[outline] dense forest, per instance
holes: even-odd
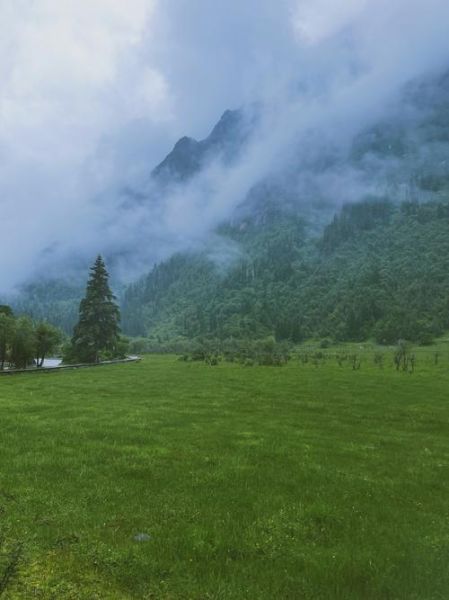
[[[272,213],[264,223],[247,221],[221,228],[220,233],[241,246],[241,258],[227,267],[219,266],[202,254],[178,255],[155,267],[149,275],[127,289],[122,304],[124,331],[134,336],[148,336],[162,342],[175,339],[204,337],[229,338],[261,338],[272,335],[278,340],[301,341],[308,338],[329,338],[356,341],[372,338],[381,343],[393,343],[402,338],[426,344],[449,327],[449,204],[436,202],[424,203],[406,202],[396,206],[385,200],[370,200],[362,203],[345,206],[319,237],[309,237],[304,222],[297,216]]]
[[[75,283],[65,281],[63,278],[30,282],[22,287],[19,295],[11,298],[7,297],[3,298],[3,302],[7,302],[12,305],[16,313],[29,316],[36,321],[48,321],[63,331],[66,335],[71,336],[75,325],[78,319],[79,305],[85,290],[85,284],[82,274]]]
[[[407,202],[397,205],[382,199],[346,205],[317,236],[300,216],[272,209],[265,219],[258,216],[222,226],[218,232],[221,249],[229,244],[237,258],[222,260],[215,254],[213,259],[205,252],[176,254],[169,260],[155,266],[149,274],[128,287],[118,290],[122,313],[122,329],[125,335],[148,338],[157,344],[193,338],[242,339],[261,339],[269,336],[296,343],[310,338],[359,341],[369,339],[388,344],[404,339],[426,344],[449,328],[449,203],[433,201],[425,203]],[[76,321],[83,287],[56,281],[29,285],[14,306],[16,313],[30,315],[35,321],[47,320],[70,334]]]

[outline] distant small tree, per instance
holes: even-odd
[[[414,355],[411,354],[411,345],[409,341],[403,340],[399,340],[394,356],[394,363],[397,371],[401,370],[405,372],[409,371],[410,361],[413,355],[413,371],[414,373],[415,360]]]
[[[36,351],[36,337],[33,322],[27,317],[21,317],[16,320],[15,325],[14,335],[11,346],[9,362],[16,368],[25,368],[33,363]]]
[[[6,312],[2,312],[0,306],[0,369],[3,370],[6,362],[8,362],[11,349],[14,341],[16,328],[16,323],[14,317]]]
[[[64,358],[81,362],[94,363],[99,362],[102,354],[112,358],[118,355],[119,351],[120,330],[119,326],[120,316],[120,311],[115,301],[116,299],[109,286],[109,275],[102,257],[98,256],[92,267],[87,285],[85,298],[80,302],[78,324],[75,326],[68,357]]]
[[[354,371],[359,370],[360,370],[361,366],[361,358],[356,354],[355,354],[351,357],[352,361],[352,368]]]
[[[383,352],[375,352],[373,359],[375,365],[380,368],[383,368],[384,364],[384,356]]]
[[[36,347],[36,364],[39,368],[43,366],[45,358],[52,352],[54,352],[61,342],[62,338],[60,330],[53,326],[45,322],[41,322],[35,327]]]

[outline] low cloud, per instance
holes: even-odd
[[[254,185],[268,177],[291,176],[300,199],[310,193],[310,157],[330,149],[342,157],[356,134],[379,120],[394,116],[400,91],[409,80],[449,68],[449,40],[446,29],[449,18],[449,6],[442,0],[388,2],[384,0],[262,0],[215,2],[208,0],[95,0],[88,2],[45,0],[0,0],[0,74],[3,83],[0,92],[0,248],[3,260],[0,290],[6,291],[29,278],[67,273],[67,264],[83,264],[99,251],[121,257],[121,271],[131,277],[174,251],[202,244],[221,221],[230,217]],[[239,161],[232,166],[212,163],[192,180],[162,196],[148,184],[150,172],[183,134],[204,138],[225,108],[257,105],[260,116],[258,128]],[[369,189],[361,176],[340,166],[315,182],[320,194],[334,194],[336,204]],[[132,206],[124,200],[124,189],[144,191],[144,198]]]

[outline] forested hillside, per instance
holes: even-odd
[[[292,145],[288,155],[251,187],[216,231],[208,232],[212,241],[201,240],[202,251],[178,253],[153,268],[149,258],[146,275],[127,288],[114,275],[114,261],[120,254],[106,256],[116,294],[122,299],[123,333],[163,341],[204,337],[256,339],[271,336],[296,342],[313,337],[330,337],[340,340],[363,340],[369,338],[388,343],[403,338],[426,343],[449,327],[449,73],[410,83],[403,91],[399,102],[378,122],[366,127],[345,145],[333,146],[311,132],[307,144]],[[184,187],[213,162],[231,168],[251,142],[258,117],[251,111],[226,111],[209,136],[201,141],[183,137],[150,176],[154,198],[137,189],[126,196],[127,211],[163,203],[175,189],[181,198]],[[17,298],[0,300],[13,305],[16,312],[52,322],[70,334],[76,320],[83,289],[82,279],[67,282],[63,278],[55,281],[36,280],[23,287]],[[142,248],[142,239],[133,250],[137,257]],[[159,241],[148,239],[149,248]]]
[[[66,334],[70,335],[78,317],[79,303],[84,293],[84,284],[83,280],[73,283],[61,278],[57,280],[53,279],[41,282],[37,281],[24,286],[21,290],[20,295],[10,298],[6,296],[4,302],[11,304],[17,314],[29,315],[35,321],[48,321],[63,330]]]
[[[249,220],[222,228],[220,233],[239,244],[242,250],[242,257],[227,268],[219,267],[202,254],[178,255],[158,266],[146,277],[128,289],[123,300],[124,329],[129,334],[147,336],[163,341],[178,338],[209,336],[223,339],[274,335],[278,339],[296,342],[313,337],[330,337],[340,340],[362,340],[373,338],[380,342],[390,343],[402,338],[425,343],[449,327],[449,204],[435,202],[422,204],[409,202],[396,206],[385,200],[373,200],[344,207],[318,238],[308,238],[303,222],[296,216],[279,214],[263,224]]]
[[[319,235],[314,235],[300,216],[275,210],[223,226],[218,230],[219,250],[212,256],[207,252],[178,254],[153,268],[151,272],[121,293],[123,331],[126,335],[147,337],[158,342],[201,337],[255,339],[273,335],[279,340],[301,341],[305,339],[329,337],[338,340],[363,340],[371,338],[383,343],[392,343],[402,338],[425,344],[449,328],[449,204],[444,202],[406,202],[396,205],[386,200],[378,199],[344,206]],[[70,334],[76,319],[83,288],[55,281],[28,286],[14,307],[18,314],[27,314],[38,320],[47,319]],[[225,252],[228,244],[233,252]]]

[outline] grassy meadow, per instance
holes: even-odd
[[[88,600],[363,599],[445,599],[449,597],[449,352],[442,347],[437,365],[432,349],[418,353],[414,375],[395,371],[388,352],[382,369],[365,349],[359,371],[330,359],[315,364],[294,359],[286,367],[248,367],[224,363],[216,367],[181,361],[172,356],[147,356],[141,363],[0,378],[0,597],[4,600],[21,599]]]

